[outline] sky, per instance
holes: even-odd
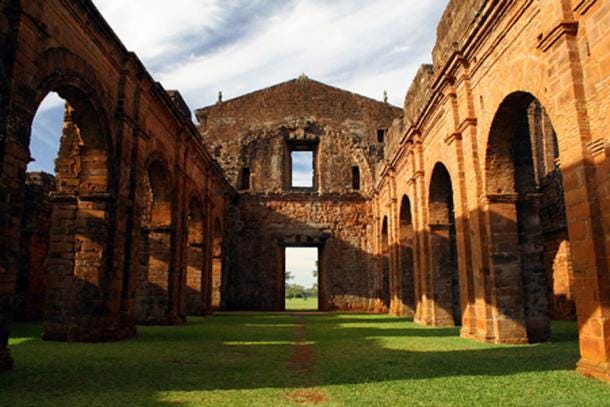
[[[313,151],[294,151],[291,153],[292,167],[292,186],[297,187],[313,187]]]
[[[310,289],[314,283],[317,283],[317,277],[314,278],[313,271],[317,270],[318,248],[305,248],[287,247],[285,255],[285,270],[290,272],[295,278],[287,282],[291,284],[297,284]]]
[[[215,103],[221,90],[225,100],[298,77],[302,73],[316,80],[380,100],[386,90],[390,103],[401,106],[408,87],[420,64],[430,62],[436,26],[448,0],[174,0],[92,0],[128,49],[136,52],[155,80],[160,81],[166,89],[179,89],[192,110]],[[51,95],[40,108],[33,126],[32,156],[36,159],[28,169],[53,172],[53,161],[57,153],[64,104],[59,97]]]

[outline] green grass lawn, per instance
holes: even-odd
[[[429,328],[418,326],[405,319],[383,315],[321,314],[301,316],[290,314],[224,314],[205,318],[192,318],[187,325],[178,327],[140,327],[138,339],[115,343],[93,344],[47,342],[39,340],[40,324],[14,324],[10,344],[16,367],[14,372],[0,375],[0,406],[40,406],[233,405],[295,405],[299,398],[315,399],[325,405],[463,405],[584,406],[607,405],[610,398],[610,386],[584,377],[573,371],[578,355],[576,327],[574,323],[553,323],[553,338],[548,343],[524,346],[505,346],[485,344],[459,338],[456,328]]]
[[[304,299],[302,298],[296,298],[290,299],[286,298],[285,303],[285,310],[318,310],[318,300],[315,296],[311,298]]]

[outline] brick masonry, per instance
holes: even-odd
[[[288,246],[314,246],[320,249],[320,309],[374,311],[413,316],[418,323],[433,325],[461,325],[461,336],[504,344],[540,341],[548,338],[551,317],[579,320],[580,372],[606,380],[610,379],[610,280],[610,204],[608,118],[610,107],[610,4],[603,0],[505,1],[451,0],[439,24],[431,64],[420,67],[401,110],[303,77],[196,111],[199,127],[191,124],[188,109],[178,92],[165,90],[152,79],[135,55],[127,51],[90,1],[0,1],[0,371],[13,367],[7,344],[12,315],[24,317],[24,285],[31,253],[46,250],[45,241],[35,242],[27,235],[31,222],[49,225],[44,314],[45,339],[92,341],[117,340],[135,335],[135,323],[178,324],[189,314],[202,314],[215,309],[283,309],[283,249]],[[57,91],[68,103],[57,164],[55,190],[35,208],[26,204],[30,125],[39,104],[49,91]],[[290,151],[313,151],[316,175],[311,189],[291,188]],[[40,217],[48,206],[52,209],[48,221]]]
[[[384,141],[379,139],[402,113],[400,108],[341,90],[310,79],[303,75],[297,79],[195,111],[203,140],[218,154],[217,158],[234,187],[241,190],[234,217],[230,219],[231,230],[236,235],[228,249],[232,259],[227,272],[226,307],[230,309],[256,309],[281,310],[284,306],[284,247],[305,246],[319,247],[319,266],[320,308],[326,310],[369,310],[374,308],[374,277],[371,273],[375,262],[368,226],[372,224],[372,214],[366,198],[373,188],[375,167],[383,156]],[[290,151],[302,149],[313,151],[314,180],[312,189],[292,187]],[[358,174],[358,185],[354,185],[354,167]]]

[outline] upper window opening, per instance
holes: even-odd
[[[314,156],[313,151],[291,151],[291,161],[292,165],[291,172],[291,187],[301,187],[312,188],[314,185],[313,181],[314,179]]]
[[[240,182],[240,189],[243,190],[249,190],[251,186],[250,185],[250,181],[251,173],[250,168],[245,167],[241,169]]]
[[[377,132],[377,141],[380,143],[384,143],[385,136],[386,132],[386,129],[378,129]]]
[[[361,189],[360,188],[360,174],[359,167],[357,166],[353,166],[352,169],[352,189],[357,190]]]
[[[222,147],[220,146],[216,146],[214,149],[214,156],[216,157],[220,157],[222,152]]]

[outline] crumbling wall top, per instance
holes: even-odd
[[[437,69],[441,68],[446,59],[457,46],[461,44],[463,38],[467,35],[468,27],[475,18],[479,15],[479,11],[488,0],[451,0],[448,5],[437,27],[437,39],[433,51],[433,61],[434,65]]]
[[[189,108],[179,91],[175,90],[166,90],[166,92],[178,110],[184,118],[190,121],[191,119],[191,113]]]
[[[414,79],[406,95],[404,103],[404,126],[407,127],[415,123],[422,112],[432,92],[432,83],[434,79],[435,70],[432,64],[422,64],[418,70]]]

